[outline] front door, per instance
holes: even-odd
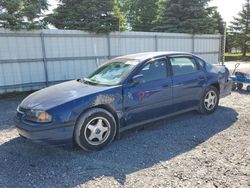
[[[167,58],[160,58],[158,59],[152,60],[146,63],[136,75],[142,74],[144,78],[144,83],[138,84],[130,83],[124,86],[124,106],[125,120],[125,124],[136,124],[141,122],[145,122],[165,115],[172,112],[171,110],[172,100],[172,80],[169,74],[169,69],[167,63]]]

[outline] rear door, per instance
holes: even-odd
[[[172,103],[172,80],[170,74],[170,68],[167,63],[167,59],[165,57],[163,58],[155,59],[148,62],[136,73],[136,75],[143,74],[145,82],[140,84],[136,84],[130,83],[124,86],[124,102],[125,124],[135,124],[151,120],[165,115],[173,111],[171,107]]]
[[[169,59],[172,68],[173,90],[173,96],[174,110],[177,111],[184,110],[190,108],[192,108],[198,106],[203,92],[203,86],[205,85],[206,79],[204,71],[202,70],[192,56],[170,56]]]

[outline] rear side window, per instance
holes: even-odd
[[[170,58],[170,62],[172,66],[173,73],[176,77],[176,75],[180,75],[192,73],[198,71],[198,68],[196,63],[192,58],[186,57],[172,57],[174,58]]]
[[[164,79],[168,78],[167,77],[167,72],[166,59],[164,58],[162,59],[158,59],[150,62],[145,65],[142,69],[139,74],[141,74],[143,75],[146,82],[157,80]]]

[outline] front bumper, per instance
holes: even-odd
[[[36,124],[27,123],[24,121],[17,115],[14,119],[15,124],[18,131],[21,136],[30,140],[34,142],[38,142],[43,143],[54,145],[68,145],[73,144],[73,139],[74,123],[72,122],[65,123],[58,125],[42,126],[44,125],[39,126]]]

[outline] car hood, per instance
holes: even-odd
[[[24,99],[20,105],[23,108],[28,109],[32,109],[47,110],[59,105],[60,105],[78,98],[86,96],[95,93],[103,91],[111,87],[105,86],[88,85],[81,82],[76,81],[78,80],[72,80],[74,81],[70,81],[55,85],[35,92]]]

